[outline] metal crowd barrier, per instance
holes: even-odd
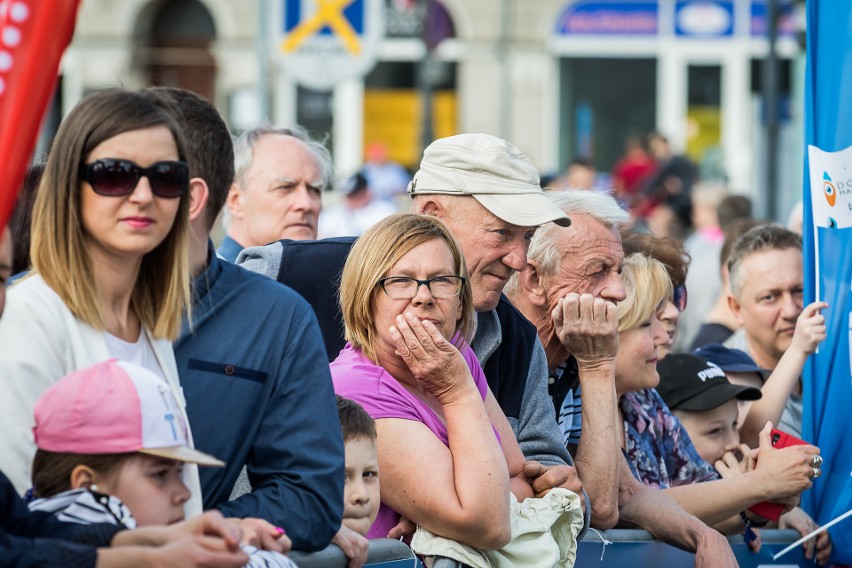
[[[694,555],[656,540],[647,531],[617,529],[619,530],[597,531],[589,530],[584,539],[579,543],[575,568],[642,568],[646,567],[689,568],[694,567]],[[763,530],[761,531],[762,545],[760,552],[752,553],[739,535],[728,538],[741,568],[761,568],[773,566],[787,568],[803,566],[814,566],[815,562],[805,560],[802,548],[798,547],[773,562],[772,557],[800,537],[794,530]],[[399,541],[388,539],[378,539],[370,542],[369,555],[365,568],[414,568],[418,565],[416,559],[409,547]],[[342,551],[334,544],[316,553],[293,552],[290,557],[302,568],[346,568],[347,560]]]
[[[575,568],[655,567],[676,568],[692,568],[694,564],[694,555],[656,540],[647,531],[618,529],[598,532],[589,530],[579,545]],[[794,530],[773,530],[761,529],[762,548],[758,553],[753,553],[744,542],[742,536],[732,536],[728,539],[741,568],[753,568],[775,566],[789,568],[800,566],[815,566],[814,560],[806,561],[800,546],[774,561],[772,557],[802,536]],[[603,544],[606,540],[611,544]]]
[[[370,541],[369,554],[365,567],[386,568],[415,568],[417,564],[416,556],[408,546],[400,541],[389,539],[376,539]],[[330,545],[321,551],[313,553],[303,553],[295,551],[290,554],[290,558],[301,568],[346,568],[348,560],[340,548],[335,545]]]

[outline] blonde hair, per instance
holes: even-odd
[[[171,131],[181,160],[186,160],[186,147],[173,107],[164,97],[153,92],[136,93],[122,89],[109,89],[97,92],[80,101],[61,124],[53,143],[34,205],[31,250],[33,268],[62,299],[74,316],[97,329],[104,329],[104,320],[98,301],[99,293],[85,244],[81,207],[79,171],[92,151],[103,142],[122,133],[163,125]],[[163,242],[144,256],[131,297],[131,307],[143,325],[157,338],[175,339],[179,333],[183,314],[190,306],[189,244],[189,195],[180,198],[179,208],[174,222]]]
[[[344,265],[340,287],[340,304],[345,327],[345,338],[355,347],[359,348],[367,358],[376,363],[377,354],[375,347],[377,332],[374,315],[377,294],[382,293],[378,283],[401,258],[417,246],[435,239],[443,240],[451,251],[457,275],[467,277],[465,261],[460,247],[444,223],[435,217],[411,213],[397,213],[377,223],[355,242]],[[472,339],[476,323],[471,284],[466,280],[459,295],[463,312],[456,329],[460,338],[456,342],[456,347],[462,347]]]
[[[672,284],[665,266],[659,261],[638,253],[627,256],[623,261],[621,278],[626,294],[626,299],[618,303],[619,325],[619,333],[636,328],[649,319],[663,301],[670,297],[672,293]]]

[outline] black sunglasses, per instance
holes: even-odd
[[[117,197],[131,194],[135,189],[141,177],[145,176],[148,180],[152,191],[156,196],[164,198],[177,198],[187,194],[189,186],[189,173],[187,164],[182,161],[161,161],[144,168],[129,160],[119,159],[100,159],[90,163],[80,165],[80,179],[90,184],[95,192],[100,195]]]

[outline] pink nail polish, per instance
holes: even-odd
[[[275,527],[274,529],[277,533],[282,534],[286,534],[286,532],[283,528],[279,527]]]

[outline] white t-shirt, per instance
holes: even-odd
[[[105,331],[104,336],[110,357],[129,362],[144,367],[165,380],[165,376],[158,362],[152,346],[149,341],[145,332],[140,330],[139,338],[134,342],[128,342]]]

